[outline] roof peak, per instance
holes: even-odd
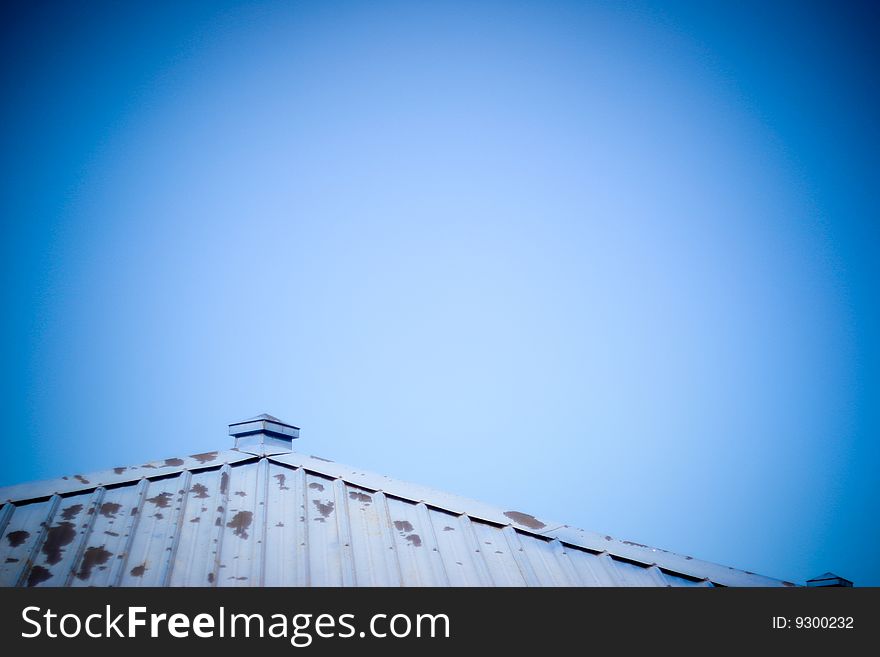
[[[267,413],[263,413],[246,420],[244,421],[267,420],[283,424],[287,424],[278,418],[271,415]]]

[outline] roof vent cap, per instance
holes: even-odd
[[[826,573],[810,579],[806,583],[807,587],[853,587],[853,582],[830,572],[826,572]]]
[[[263,455],[292,451],[292,440],[299,438],[299,427],[287,423],[271,415],[264,413],[255,417],[229,424],[229,435],[235,438],[234,448],[245,452]]]

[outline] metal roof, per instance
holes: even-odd
[[[505,509],[291,451],[293,436],[271,432],[272,441],[258,441],[235,448],[0,489],[0,585],[9,586],[790,586],[794,584],[587,531],[518,511]],[[270,416],[253,418],[292,427]]]

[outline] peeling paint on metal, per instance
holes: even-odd
[[[46,537],[42,547],[42,551],[46,556],[46,563],[53,565],[61,561],[64,548],[72,542],[76,536],[76,532],[73,523],[65,521],[48,528]]]
[[[238,511],[226,525],[228,527],[232,528],[234,535],[246,540],[249,536],[247,531],[251,524],[253,517],[253,513],[249,511]]]
[[[196,483],[191,486],[190,490],[196,498],[200,498],[203,499],[208,498],[208,490],[206,486],[200,483]]]
[[[84,553],[82,561],[77,577],[81,580],[87,580],[91,575],[94,567],[105,564],[113,554],[106,550],[103,545],[98,547],[88,547]]]
[[[538,530],[546,527],[545,523],[538,520],[532,515],[516,511],[505,511],[504,515],[519,524],[532,529]]]
[[[73,519],[81,512],[83,508],[83,504],[75,504],[64,509],[61,514],[62,519],[68,521]]]
[[[333,512],[334,508],[334,502],[330,501],[325,503],[318,500],[313,500],[313,503],[323,517],[326,518]]]
[[[146,501],[151,503],[160,508],[165,508],[169,507],[172,495],[168,492],[161,492],[155,496],[147,499]]]
[[[100,514],[108,518],[115,518],[121,507],[121,504],[112,502],[104,502],[100,507]]]
[[[28,587],[33,587],[52,578],[52,573],[47,569],[39,565],[34,565],[29,574],[26,585]]]

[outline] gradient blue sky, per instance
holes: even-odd
[[[161,2],[31,2],[4,9],[2,25],[2,384],[3,446],[0,485],[228,447],[226,423],[266,411],[303,427],[300,450],[608,534],[798,582],[830,569],[861,584],[880,585],[878,291],[878,15],[868,4],[837,2]]]

